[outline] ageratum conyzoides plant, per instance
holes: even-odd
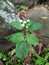
[[[34,22],[33,20],[28,19],[24,20],[18,20],[20,21],[17,20],[9,24],[18,30],[22,31],[20,32],[16,32],[18,33],[12,34],[10,35],[5,37],[5,39],[6,39],[12,42],[16,43],[16,57],[17,57],[21,60],[23,60],[27,57],[30,50],[31,45],[32,46],[35,46],[39,44],[39,40],[34,34],[30,33],[30,31],[34,31],[33,32],[41,28],[42,26],[42,24]]]

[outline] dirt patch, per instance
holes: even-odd
[[[15,46],[15,43],[10,42],[6,40],[1,39],[3,40],[0,42],[0,51],[1,49],[4,53],[5,52]]]

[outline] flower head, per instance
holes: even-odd
[[[30,19],[28,19],[27,22],[30,22]]]

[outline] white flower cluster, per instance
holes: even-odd
[[[19,20],[19,21],[24,28],[25,24],[30,22],[30,19],[24,20],[24,21],[20,19]],[[28,28],[28,26],[25,27]]]

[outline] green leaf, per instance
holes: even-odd
[[[35,35],[31,34],[27,34],[27,42],[32,45],[38,45],[39,44],[39,40]]]
[[[22,30],[23,28],[20,22],[16,20],[15,22],[10,23],[10,25],[19,30]]]
[[[33,24],[28,28],[33,31],[39,30],[42,26],[43,25],[39,23],[35,23]]]
[[[48,62],[44,65],[49,65],[49,62]]]
[[[40,57],[36,59],[35,64],[36,65],[44,65],[45,60],[41,57]]]
[[[2,59],[3,55],[2,51],[0,51],[0,59]]]
[[[30,19],[29,23],[27,23],[28,28],[29,27],[35,23],[35,21],[31,20]]]
[[[25,25],[28,27],[27,30],[30,30],[30,26],[34,24],[36,22],[32,20],[31,20]],[[26,19],[26,21],[27,21],[27,20]]]
[[[45,60],[48,60],[49,56],[49,51],[45,56]]]
[[[7,38],[7,40],[17,43],[15,42],[20,42],[24,40],[24,34],[20,32],[19,33],[13,34],[5,37],[6,40]]]
[[[29,8],[26,6],[21,5],[19,8],[21,10],[27,10]]]
[[[22,43],[17,43],[16,46],[16,55],[19,59],[24,60],[27,56],[30,48],[29,44],[25,42],[20,42]]]

